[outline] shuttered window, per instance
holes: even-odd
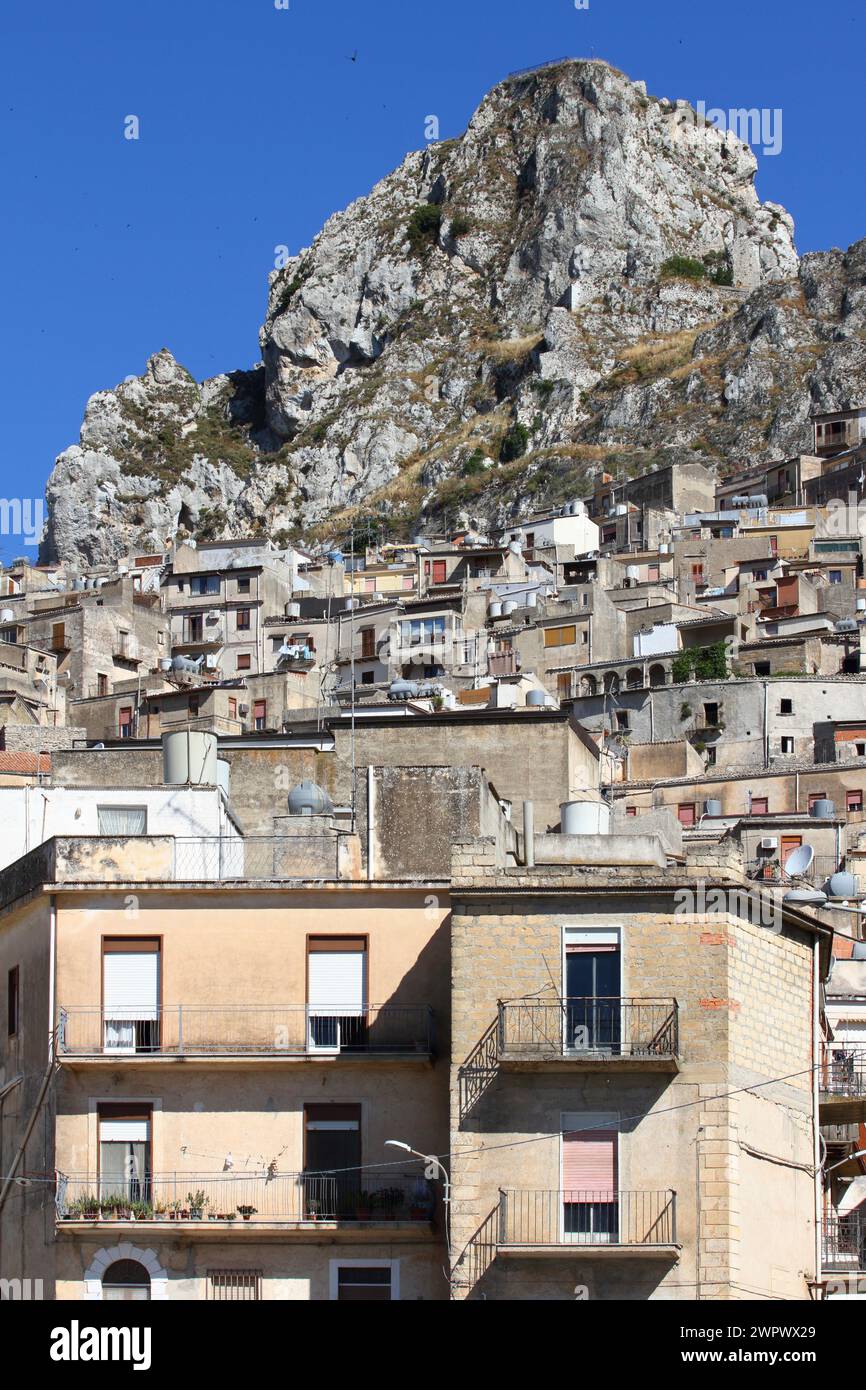
[[[154,940],[114,939],[103,943],[103,1044],[105,1051],[134,1052],[159,1050],[159,989],[160,961],[159,942]]]
[[[576,643],[576,626],[571,625],[562,627],[544,629],[543,636],[543,643],[545,648],[572,645]]]
[[[565,1200],[569,1200],[568,1194],[581,1194],[581,1200],[610,1200],[617,1190],[618,1183],[617,1160],[617,1133],[615,1129],[603,1129],[591,1127],[594,1116],[571,1116],[571,1121],[581,1118],[584,1128],[574,1131],[566,1130],[562,1136],[562,1177]]]
[[[334,939],[325,941],[310,941],[308,972],[308,1000],[311,1011],[326,1013],[360,1012],[365,1005],[366,975],[366,942],[362,939]]]

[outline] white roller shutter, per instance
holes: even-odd
[[[365,969],[366,953],[362,951],[344,952],[331,951],[315,952],[309,954],[309,1007],[311,1015],[344,1015],[361,1014],[365,1004]]]
[[[158,1015],[159,954],[155,951],[143,952],[107,952],[104,956],[104,1017],[109,1020],[155,1020]]]

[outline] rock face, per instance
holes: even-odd
[[[686,103],[661,101],[602,62],[558,64],[504,81],[485,98],[462,137],[411,154],[367,196],[330,219],[312,245],[271,275],[259,368],[196,384],[165,350],[150,360],[145,376],[91,398],[78,445],[60,455],[48,484],[50,525],[44,554],[91,561],[157,545],[180,530],[203,535],[310,530],[339,536],[351,515],[375,514],[398,536],[430,521],[496,526],[522,507],[578,494],[595,471],[631,472],[679,457],[714,462],[777,457],[809,448],[808,411],[843,406],[866,395],[866,245],[796,259],[791,218],[779,205],[759,202],[754,185],[756,162],[748,146],[702,122]]]

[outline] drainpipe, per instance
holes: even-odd
[[[769,769],[769,741],[768,718],[768,703],[769,699],[768,690],[768,684],[765,680],[763,683],[763,733],[764,755],[764,768]]]
[[[524,800],[523,809],[524,867],[534,867],[535,863],[534,838],[534,802]]]
[[[819,1121],[821,1044],[820,1019],[820,942],[816,936],[813,946],[812,1010],[813,1016],[812,1078],[813,1130],[813,1160],[815,1172],[814,1198],[815,1214],[815,1280],[820,1282],[822,1275],[822,1230],[823,1208],[821,1140]]]
[[[374,877],[374,806],[375,792],[374,769],[370,764],[367,769],[367,881],[372,881]]]

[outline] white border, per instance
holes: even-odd
[[[112,1248],[104,1248],[97,1252],[84,1275],[85,1301],[103,1301],[103,1290],[102,1281],[105,1271],[118,1260],[135,1260],[146,1268],[150,1276],[150,1301],[168,1301],[168,1274],[160,1264],[154,1251],[142,1249],[128,1242],[124,1242]]]

